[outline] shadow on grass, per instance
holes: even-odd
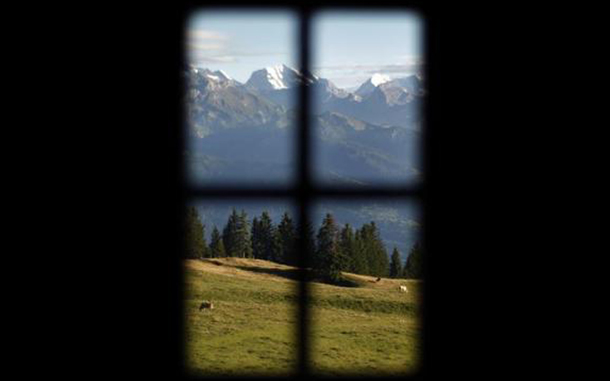
[[[255,273],[273,275],[293,280],[299,280],[299,274],[298,269],[274,269],[253,267],[243,266],[234,266],[235,268],[246,271],[255,272]]]
[[[342,276],[338,279],[332,279],[316,273],[311,271],[309,274],[308,281],[312,282],[321,283],[327,284],[335,286],[352,288],[363,287],[364,285],[362,282],[347,278]]]
[[[323,279],[318,279],[312,280],[315,282],[327,284],[342,287],[354,288],[363,287],[361,286],[363,285],[358,282],[349,279],[344,278],[334,281]]]
[[[235,268],[256,273],[272,275],[292,280],[298,281],[300,278],[299,269],[275,269],[244,266],[235,266]],[[343,277],[337,280],[333,280],[319,275],[312,271],[308,271],[307,278],[308,282],[322,283],[342,287],[347,287],[351,288],[358,287],[365,285],[361,282]]]

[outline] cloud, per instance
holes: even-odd
[[[395,78],[409,75],[417,73],[421,73],[425,62],[420,58],[416,56],[397,56],[392,64],[359,64],[349,63],[338,65],[331,65],[314,67],[314,74],[327,78],[334,82],[339,86],[349,87],[358,85],[376,73],[385,74],[390,75],[391,78]]]
[[[188,29],[186,35],[186,48],[189,59],[193,64],[198,65],[209,63],[231,63],[237,61],[236,57],[229,53],[229,47],[230,39],[225,35],[219,32],[213,30],[199,29]]]
[[[191,42],[187,43],[187,49],[191,50],[200,51],[215,51],[224,49],[224,45],[217,43],[206,43]]]
[[[232,51],[232,54],[238,56],[248,57],[269,56],[274,56],[287,55],[287,53],[283,52],[258,51],[245,52],[243,51]]]
[[[237,57],[232,56],[228,55],[214,55],[216,56],[208,55],[201,55],[191,54],[190,59],[191,63],[197,66],[203,64],[214,63],[234,63],[239,61]]]
[[[424,64],[422,63],[418,64],[396,65],[385,65],[368,69],[363,72],[370,74],[380,73],[383,74],[394,74],[419,72]]]
[[[189,29],[186,34],[186,44],[187,54],[192,64],[197,65],[201,65],[211,63],[233,63],[240,62],[240,57],[277,56],[287,55],[285,52],[261,51],[241,51],[233,49],[231,45],[231,39],[226,35],[214,30],[198,29]]]
[[[397,73],[418,71],[424,64],[423,60],[416,58],[411,58],[410,60],[392,64],[385,64],[381,65],[377,64],[348,64],[340,65],[320,66],[315,68],[315,70],[330,72],[339,72],[344,73],[348,72],[353,73],[364,73],[368,74],[381,73]]]
[[[187,32],[187,39],[190,40],[228,40],[227,36],[219,32],[211,30],[199,29],[189,29]]]
[[[229,40],[228,37],[216,31],[199,29],[187,30],[186,41],[186,45],[189,52],[209,52],[216,53],[224,51],[227,49]]]

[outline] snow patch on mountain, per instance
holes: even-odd
[[[221,70],[213,71],[213,72],[206,69],[203,69],[203,74],[208,78],[217,82],[223,82],[230,81],[233,79],[232,78],[228,76],[225,72]],[[197,69],[196,73],[200,72]]]
[[[383,84],[391,81],[391,78],[387,75],[380,74],[376,72],[372,77],[361,85],[355,92],[355,94],[363,98],[369,95],[379,86]]]
[[[222,70],[218,70],[214,73],[217,74],[218,74],[222,77],[227,80],[229,80],[233,79]]]
[[[265,68],[266,74],[266,78],[274,89],[285,89],[289,87],[284,83],[284,65],[276,65],[278,66],[268,67]]]
[[[253,72],[250,78],[246,83],[247,86],[256,90],[265,92],[269,91],[290,89],[295,87],[302,83],[310,84],[317,81],[317,77],[310,75],[305,75],[297,70],[284,64],[280,65],[272,66]]]
[[[375,73],[370,79],[371,84],[372,84],[376,87],[383,83],[388,82],[391,80],[389,76],[388,75],[384,75],[377,73]]]

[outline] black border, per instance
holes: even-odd
[[[471,2],[392,2],[379,0],[366,2],[209,2],[117,4],[95,3],[76,6],[23,3],[26,13],[7,12],[9,47],[17,47],[7,54],[10,101],[11,116],[5,126],[9,178],[4,187],[26,197],[7,197],[7,203],[20,211],[6,218],[11,227],[26,227],[14,246],[8,244],[6,273],[18,273],[7,291],[28,290],[6,314],[18,317],[4,326],[17,339],[7,345],[13,353],[26,354],[17,371],[76,375],[78,379],[93,377],[180,378],[183,357],[180,337],[181,267],[175,254],[180,252],[180,218],[184,201],[180,151],[182,23],[185,11],[201,5],[278,7],[344,6],[367,10],[393,6],[418,8],[427,19],[428,124],[424,202],[426,226],[425,377],[461,377],[488,379],[502,371],[518,377],[531,373],[524,366],[540,364],[540,354],[550,348],[552,355],[575,354],[563,341],[565,326],[549,329],[566,303],[563,292],[553,292],[560,279],[548,281],[544,275],[571,276],[575,272],[591,277],[580,262],[580,241],[565,262],[558,258],[574,235],[573,225],[591,226],[586,218],[565,218],[565,209],[580,210],[578,200],[589,200],[569,193],[559,201],[557,195],[583,186],[578,175],[590,168],[592,161],[572,162],[574,143],[589,157],[595,150],[588,122],[580,120],[591,111],[591,96],[580,86],[598,80],[585,53],[575,67],[560,61],[571,48],[594,47],[599,32],[592,8]],[[578,118],[569,118],[577,106],[581,97],[587,104]],[[529,286],[541,283],[548,287],[543,293]],[[543,362],[545,373],[553,366]],[[10,259],[23,260],[17,266]]]

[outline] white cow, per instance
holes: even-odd
[[[400,285],[399,288],[400,292],[403,292],[408,293],[408,290],[406,286],[404,285]]]

